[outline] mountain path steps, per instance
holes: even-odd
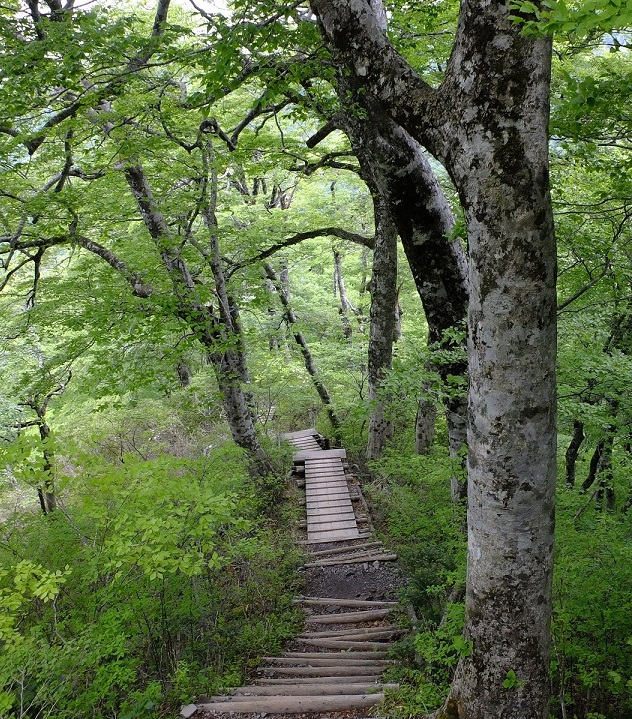
[[[407,632],[394,623],[394,617],[405,610],[394,599],[394,593],[403,582],[398,570],[392,563],[398,558],[376,539],[364,499],[349,470],[344,449],[327,449],[323,438],[313,428],[283,435],[297,450],[293,456],[293,475],[298,487],[305,490],[305,520],[301,523],[303,538],[297,539],[311,558],[304,566],[310,595],[296,597],[294,601],[306,612],[304,629],[279,657],[264,657],[251,685],[233,688],[228,695],[209,697],[181,708],[181,716],[188,718],[275,716],[298,715],[312,719],[326,719],[341,711],[348,719],[363,717],[368,709],[382,702],[385,690],[396,689],[398,685],[382,681],[382,674],[392,664],[388,649]]]

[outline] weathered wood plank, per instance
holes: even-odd
[[[292,685],[254,686],[241,687],[234,690],[234,700],[227,697],[221,697],[230,701],[236,701],[237,696],[257,695],[261,696],[270,695],[297,695],[301,696],[318,695],[337,695],[368,694],[385,689],[392,690],[399,688],[399,684],[387,683],[374,683],[364,682],[362,683],[347,683],[334,685],[321,683],[296,686]]]
[[[397,561],[398,558],[396,554],[368,554],[355,557],[344,557],[336,559],[326,560],[322,560],[315,562],[310,562],[303,565],[306,568],[311,568],[355,564],[368,563],[376,561],[389,561],[387,562]]]
[[[345,639],[352,635],[355,637],[361,635],[367,637],[388,632],[393,632],[406,631],[394,625],[384,625],[380,626],[364,627],[351,629],[343,627],[337,627],[324,631],[313,632],[309,630],[298,635],[298,638],[334,638]],[[352,660],[353,655],[349,656]]]
[[[346,459],[346,451],[342,449],[321,450],[318,451],[312,450],[299,451],[293,455],[293,461],[296,463],[305,463],[307,460],[320,458],[327,459],[333,458]]]
[[[338,652],[327,658],[327,653],[322,652],[320,657],[316,658],[294,657],[262,657],[262,661],[272,664],[297,666],[295,665],[304,665],[317,667],[338,666],[372,666],[375,668],[390,666],[393,662],[386,659],[371,659],[355,658],[354,655],[345,654]]]
[[[321,605],[347,607],[381,607],[383,608],[388,606],[393,607],[397,606],[398,602],[394,601],[345,599],[309,596],[305,595],[299,595],[294,600],[295,603],[310,605]]]
[[[379,676],[383,670],[383,667],[352,665],[354,666],[307,666],[297,667],[285,666],[271,667],[260,670],[263,675],[271,677],[275,675],[281,678],[285,676],[306,677],[320,677],[324,675],[333,676]]]
[[[308,429],[291,432],[284,433],[282,436],[283,439],[291,440],[291,439],[304,437],[315,436],[319,436],[319,433],[313,428],[308,428]]]
[[[377,673],[374,679],[370,679],[366,675],[348,676],[350,677],[340,676],[304,677],[268,678],[261,678],[256,681],[257,685],[266,686],[294,684],[292,685],[307,685],[316,684],[321,682],[335,684],[354,683],[374,681],[379,682],[381,678],[381,673]]]
[[[383,650],[388,648],[391,642],[352,641],[327,639],[300,639],[301,643],[311,646],[315,646],[336,649],[352,649],[364,650],[379,649]]]
[[[374,651],[366,652],[357,651],[352,653],[345,651],[308,652],[289,652],[283,652],[282,657],[297,658],[340,658],[346,658],[355,660],[360,659],[371,659],[369,660],[384,659],[387,657],[387,652]]]
[[[281,697],[275,696],[254,698],[238,702],[240,713],[298,713],[332,711],[342,711],[369,707],[381,702],[385,696],[381,693],[371,694],[343,695],[333,696],[291,696]],[[227,700],[198,705],[202,710],[214,712],[227,712],[234,711],[236,707],[236,700]]]
[[[382,619],[389,615],[394,609],[382,609],[370,610],[362,612],[348,612],[337,614],[316,614],[308,616],[306,620],[308,624],[341,624],[367,622]]]
[[[358,529],[355,528],[351,530],[343,530],[335,532],[316,532],[310,533],[310,537],[304,544],[319,544],[340,541],[344,541],[351,538],[357,538],[362,536]]]

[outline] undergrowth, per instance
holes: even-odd
[[[56,444],[56,480],[59,491],[59,509],[45,517],[31,505],[6,512],[0,535],[0,716],[10,719],[68,719],[85,716],[143,719],[172,715],[178,705],[242,682],[262,655],[277,652],[285,639],[294,635],[303,620],[291,603],[298,588],[296,570],[301,560],[284,528],[286,507],[277,501],[272,510],[268,498],[282,495],[283,481],[270,476],[265,482],[269,495],[249,476],[244,455],[229,442],[215,440],[202,454],[184,451],[196,444],[174,423],[157,428],[146,421],[138,424],[116,412],[116,431]],[[28,465],[15,461],[29,449],[4,446],[5,487],[27,486],[37,472],[36,458]],[[176,447],[175,456],[167,451],[167,437]],[[125,425],[136,428],[133,438],[123,432]]]
[[[629,514],[621,510],[629,491],[626,457],[615,457],[616,496],[623,498],[615,511],[603,511],[590,494],[564,484],[562,473],[558,482],[556,548],[553,588],[552,658],[550,719],[626,719],[632,715],[632,607],[630,597],[632,582],[632,527]],[[445,701],[458,660],[472,649],[463,637],[464,606],[459,589],[465,584],[465,508],[452,506],[448,481],[455,468],[446,451],[435,446],[429,456],[416,456],[401,446],[394,446],[371,466],[373,479],[365,488],[372,502],[380,531],[389,547],[396,551],[410,582],[401,599],[412,604],[420,620],[415,634],[399,644],[393,655],[402,661],[388,673],[389,680],[399,682],[401,690],[389,693],[382,713],[392,717],[409,717],[433,711]],[[587,472],[588,455],[578,469]]]

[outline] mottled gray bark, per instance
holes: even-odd
[[[373,199],[375,223],[375,242],[372,273],[370,284],[371,291],[370,332],[368,354],[368,382],[369,400],[372,404],[369,426],[367,453],[367,459],[375,459],[381,455],[388,440],[392,434],[392,424],[387,415],[388,398],[380,394],[380,387],[386,373],[391,368],[395,327],[397,296],[397,233],[386,202],[381,196],[375,195]]]
[[[471,653],[460,660],[449,699],[439,716],[464,719],[544,719],[548,716],[550,631],[556,446],[555,416],[556,254],[548,180],[548,124],[551,42],[547,39],[522,37],[509,18],[509,3],[463,0],[454,48],[442,85],[436,90],[423,81],[389,43],[366,0],[310,0],[326,35],[346,64],[350,79],[446,166],[459,193],[466,219],[470,254],[469,340],[468,515],[468,558],[465,637],[471,644]]]
[[[468,564],[466,602],[466,638],[472,641],[472,654],[460,662],[449,701],[462,719],[545,719],[548,715],[549,691],[548,677],[556,463],[555,383],[556,313],[556,253],[548,181],[548,139],[550,40],[523,38],[508,18],[507,5],[463,2],[457,38],[445,85],[455,103],[454,143],[443,154],[459,192],[467,223],[470,258],[469,349]],[[502,685],[509,674],[517,679],[508,689]]]
[[[387,202],[403,246],[424,310],[428,327],[428,345],[450,348],[452,344],[446,338],[446,330],[462,325],[467,315],[468,282],[466,254],[459,239],[450,239],[455,220],[444,193],[419,143],[389,117],[385,109],[364,93],[356,91],[352,82],[341,72],[338,88],[339,99],[344,107],[349,106],[339,117],[339,124],[348,136],[360,164],[362,177],[373,193],[379,193]],[[457,455],[466,444],[467,404],[464,395],[445,399],[445,411],[448,425],[451,456]],[[430,367],[438,372],[445,384],[452,377],[467,377],[466,361],[454,361]],[[366,114],[358,114],[357,106],[364,107]],[[465,488],[459,486],[457,493],[460,497]],[[432,415],[426,413],[429,422]]]
[[[336,443],[341,443],[341,433],[340,422],[336,413],[328,390],[321,378],[305,337],[295,326],[297,319],[291,306],[287,282],[287,274],[284,282],[280,281],[270,263],[264,263],[263,267],[267,278],[272,284],[284,309],[284,313],[288,326],[292,327],[295,340],[303,357],[304,363],[313,385],[322,402],[330,422]]]
[[[415,452],[418,454],[428,454],[434,442],[437,410],[435,403],[431,400],[423,398],[419,400],[418,405],[415,423]]]

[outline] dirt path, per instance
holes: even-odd
[[[197,719],[248,719],[270,715],[284,719],[357,719],[368,714],[378,715],[384,690],[396,687],[382,681],[382,675],[391,663],[388,653],[390,646],[405,633],[398,620],[404,612],[396,600],[397,591],[403,584],[403,578],[394,562],[397,558],[375,538],[361,491],[346,467],[344,450],[325,451],[320,448],[320,438],[313,429],[286,436],[299,450],[294,456],[294,480],[304,490],[307,519],[301,523],[302,535],[296,540],[305,546],[310,557],[305,566],[305,591],[295,601],[305,610],[304,631],[293,640],[279,657],[266,657],[249,685],[232,689],[229,695],[200,699],[197,705],[183,707],[182,716]],[[328,496],[331,488],[336,497]]]

